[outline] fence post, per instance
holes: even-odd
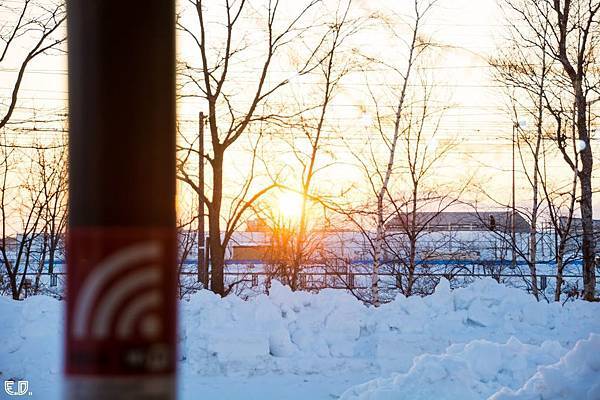
[[[354,289],[355,285],[355,277],[353,273],[349,272],[347,276],[348,285],[349,289]]]
[[[307,277],[305,273],[301,273],[299,274],[300,280],[300,288],[304,288],[304,290],[307,286]]]

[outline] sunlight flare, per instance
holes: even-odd
[[[277,211],[281,219],[288,223],[296,223],[300,220],[302,212],[303,202],[303,198],[301,194],[295,192],[287,191],[282,193],[278,196],[277,203]]]

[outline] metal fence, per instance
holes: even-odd
[[[522,272],[520,268],[511,269],[501,260],[486,262],[471,260],[432,260],[431,265],[447,265],[449,270],[439,271],[415,272],[411,275],[418,279],[429,278],[430,283],[438,281],[442,278],[460,284],[479,278],[492,278],[498,281],[510,282],[519,287],[529,289],[533,286],[530,274]],[[361,260],[356,262],[341,263],[338,267],[324,264],[312,264],[304,266],[297,276],[298,288],[302,290],[315,291],[326,289],[337,289],[348,290],[352,292],[370,290],[372,273],[365,269],[369,262]],[[256,293],[265,292],[269,288],[271,279],[278,279],[277,275],[260,269],[266,266],[254,260],[233,261],[229,259],[224,275],[227,284],[233,287],[252,291]],[[39,277],[44,287],[60,289],[67,272],[61,271],[50,273],[46,271],[41,273],[33,272],[26,273],[25,296],[33,286],[32,278]],[[401,287],[408,274],[399,270],[391,271],[380,271],[378,275],[382,288],[393,291]],[[185,267],[180,273],[180,290],[189,293],[202,289],[202,285],[198,282],[198,272]],[[553,284],[557,276],[549,273],[539,273],[537,277],[536,287],[543,291]],[[572,286],[579,287],[583,275],[568,273],[562,276],[565,281],[571,281]],[[481,272],[476,271],[475,266],[483,267],[490,266],[500,266],[498,270],[482,268]],[[194,266],[197,260],[187,260],[182,263],[186,266]],[[226,269],[238,266],[236,272]],[[54,265],[64,265],[62,259]]]

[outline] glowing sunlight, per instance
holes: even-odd
[[[283,192],[278,196],[276,205],[278,214],[281,219],[288,223],[295,223],[299,222],[301,215],[302,211],[303,199],[302,195],[295,192],[287,191]]]

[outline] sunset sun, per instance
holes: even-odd
[[[301,195],[297,193],[293,192],[284,192],[279,195],[276,202],[277,211],[280,217],[287,222],[296,222],[300,219],[302,211],[302,207],[303,199]]]

